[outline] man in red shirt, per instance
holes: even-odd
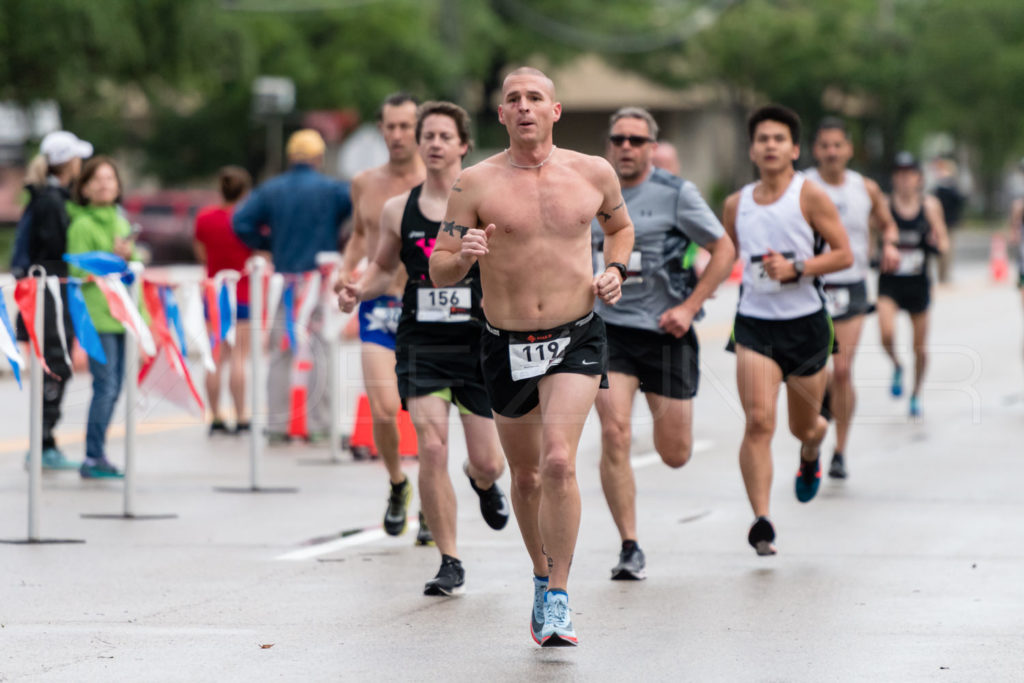
[[[252,252],[233,232],[231,218],[235,206],[251,188],[251,177],[245,169],[235,166],[228,166],[220,170],[219,181],[223,204],[203,208],[196,216],[194,248],[198,262],[205,264],[207,276],[212,278],[223,269],[244,272],[245,264]],[[235,434],[249,430],[249,419],[245,403],[245,362],[249,352],[250,337],[249,314],[249,277],[244,275],[236,284],[237,324],[234,348],[226,342],[221,343],[216,362],[216,372],[206,374],[207,394],[212,418],[210,434],[229,432],[219,407],[223,369],[229,367],[229,382],[236,415]],[[217,321],[210,321],[217,330]]]

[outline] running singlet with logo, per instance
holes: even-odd
[[[418,344],[457,337],[464,339],[468,326],[478,331],[482,325],[483,316],[480,306],[482,294],[478,264],[474,264],[465,279],[449,287],[435,288],[429,276],[429,257],[433,250],[440,224],[425,218],[419,208],[418,201],[423,188],[422,184],[411,189],[402,217],[400,258],[408,274],[398,332],[399,344],[403,344],[403,337],[412,333],[410,340]]]
[[[662,313],[684,301],[691,294],[697,278],[693,269],[696,247],[711,244],[725,234],[722,225],[702,197],[694,184],[656,167],[645,181],[636,186],[623,189],[623,196],[635,229],[635,243],[627,266],[628,276],[622,287],[622,298],[612,307],[598,300],[594,309],[607,323],[662,333],[657,322]],[[596,274],[604,270],[603,247],[604,235],[596,219],[592,224],[593,261]]]
[[[881,277],[886,278],[894,277],[899,278],[916,278],[927,279],[929,250],[927,244],[927,238],[931,232],[930,224],[925,214],[923,201],[918,213],[910,219],[905,219],[898,214],[894,205],[891,210],[899,231],[898,247],[900,258],[899,265],[893,273],[883,273]]]
[[[867,278],[869,266],[869,219],[872,208],[872,201],[866,187],[864,177],[855,171],[845,170],[842,185],[832,185],[824,181],[816,168],[805,170],[805,175],[824,189],[838,210],[841,222],[847,232],[854,257],[854,265],[840,271],[823,275],[824,282],[831,284],[852,284],[860,282]]]
[[[754,182],[741,189],[735,224],[735,230],[740,254],[744,267],[738,310],[741,315],[765,320],[787,320],[809,315],[823,309],[823,298],[817,277],[805,276],[794,282],[785,283],[769,278],[764,268],[763,257],[770,250],[780,253],[790,261],[805,261],[820,253],[825,242],[808,223],[801,210],[800,197],[805,177],[798,171],[781,197],[774,203],[767,205],[757,204],[753,197]]]

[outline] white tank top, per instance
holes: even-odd
[[[854,258],[853,265],[843,270],[824,275],[824,282],[847,284],[857,283],[867,278],[869,265],[869,219],[872,208],[871,198],[867,191],[864,177],[855,171],[845,170],[842,185],[830,185],[822,179],[816,168],[805,170],[806,177],[821,185],[838,209],[841,221],[847,232]]]
[[[782,254],[792,261],[809,259],[815,256],[818,237],[804,217],[800,207],[800,197],[805,177],[797,171],[783,195],[771,205],[759,205],[754,201],[753,192],[756,183],[749,184],[741,189],[735,226],[735,230],[744,267],[738,311],[742,315],[760,319],[785,320],[809,315],[823,308],[823,299],[815,276],[805,276],[794,282],[785,284],[767,277],[763,265],[763,257],[770,249]]]

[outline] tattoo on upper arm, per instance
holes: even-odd
[[[457,230],[459,233],[459,238],[462,239],[468,231],[469,227],[460,225],[456,225],[454,221],[444,221],[442,224],[442,231],[454,236]]]
[[[599,210],[597,214],[599,218],[606,222],[612,218],[612,213],[623,207],[625,204],[624,200],[617,205],[608,212],[601,211]]]

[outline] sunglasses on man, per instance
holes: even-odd
[[[629,135],[609,135],[609,140],[615,147],[621,147],[627,140],[631,147],[639,147],[647,143],[655,141],[653,139],[645,136]]]

